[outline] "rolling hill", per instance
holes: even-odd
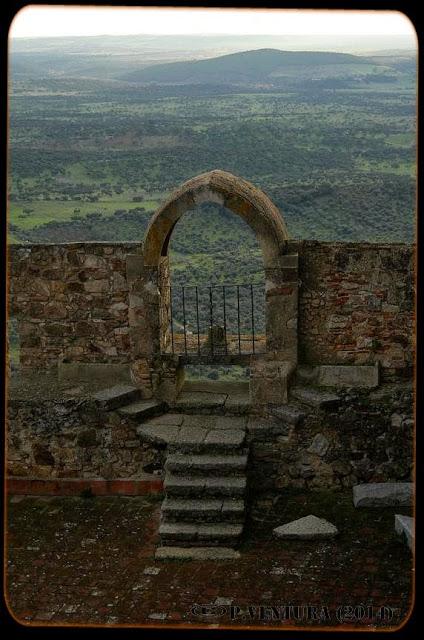
[[[278,84],[282,78],[298,79],[300,73],[303,79],[323,78],[370,74],[378,72],[394,71],[390,67],[379,65],[375,59],[371,60],[366,57],[334,52],[284,51],[274,49],[260,49],[230,54],[208,59],[158,64],[127,73],[120,78],[133,83],[182,84],[210,83],[219,84]]]

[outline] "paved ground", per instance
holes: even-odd
[[[154,560],[161,500],[141,497],[53,498],[14,497],[9,500],[8,523],[8,568],[7,595],[11,612],[23,624],[84,624],[116,625],[123,624],[177,626],[182,624],[194,626],[335,626],[397,626],[408,615],[412,577],[412,563],[408,547],[394,535],[394,512],[409,514],[408,509],[353,509],[351,491],[334,493],[287,491],[283,497],[263,499],[258,519],[249,521],[239,560],[220,562],[183,562]],[[326,518],[337,526],[342,534],[335,540],[315,542],[284,541],[273,538],[271,528],[310,513]]]

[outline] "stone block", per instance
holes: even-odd
[[[318,367],[318,375],[317,384],[320,386],[358,388],[376,388],[379,384],[379,369],[378,364],[374,365],[322,365]]]
[[[279,538],[288,539],[298,539],[302,540],[317,539],[324,539],[333,538],[338,535],[338,530],[334,525],[324,519],[317,517],[313,515],[309,515],[278,527],[273,530],[275,536]]]
[[[250,401],[252,405],[285,404],[288,402],[288,385],[295,367],[294,363],[286,361],[257,361],[251,373],[250,384]]]
[[[401,483],[373,483],[357,485],[353,486],[353,502],[355,507],[382,507],[405,506],[411,506],[413,497],[413,483],[399,482]]]

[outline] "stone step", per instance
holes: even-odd
[[[414,528],[414,519],[413,517],[397,514],[395,516],[395,529],[396,533],[404,537],[407,543],[410,550],[413,551],[415,537]]]
[[[341,401],[340,397],[336,394],[325,391],[323,391],[309,387],[304,387],[299,386],[291,388],[290,392],[290,396],[301,403],[316,409],[332,409],[339,405]]]
[[[163,402],[158,402],[154,400],[139,400],[127,405],[123,406],[118,409],[119,414],[131,418],[139,422],[156,415],[163,413],[167,410],[167,405]]]
[[[141,398],[141,394],[140,389],[134,386],[121,384],[101,390],[93,396],[96,404],[101,408],[107,410],[113,410],[133,402]]]
[[[197,561],[214,560],[237,560],[240,556],[240,552],[228,547],[191,547],[169,546],[157,547],[155,554],[155,558],[159,560],[193,560]]]
[[[202,454],[204,455],[194,454],[170,453],[167,458],[165,464],[165,469],[172,472],[176,475],[181,474],[186,475],[239,475],[245,471],[247,464],[247,455],[234,455],[228,454],[214,455]]]
[[[227,477],[203,477],[199,476],[191,477],[183,477],[167,473],[164,482],[164,488],[167,494],[171,496],[193,496],[197,497],[210,496],[240,496],[244,494],[246,487],[246,477],[231,476]]]
[[[233,451],[240,448],[243,444],[245,440],[245,433],[244,429],[210,429],[203,427],[185,427],[184,425],[160,424],[151,424],[147,423],[137,427],[137,433],[141,440],[158,445],[168,445],[169,452],[188,453],[205,453],[224,452],[229,450]]]
[[[225,405],[228,395],[225,393],[218,393],[182,391],[178,397],[172,405],[173,411],[186,413],[189,414],[205,414],[209,415],[214,414],[224,414],[225,410]]]
[[[209,523],[205,524],[162,522],[159,528],[159,532],[162,544],[177,542],[183,546],[187,544],[194,544],[200,546],[213,546],[221,544],[230,544],[235,545],[242,534],[243,527],[241,524],[223,523]]]
[[[244,430],[238,429],[217,429],[207,430],[204,434],[199,431],[197,434],[194,429],[182,427],[176,442],[169,443],[169,453],[177,452],[186,453],[207,453],[211,454],[239,450],[245,442],[246,434]]]
[[[174,520],[195,522],[200,521],[220,521],[243,522],[245,517],[245,502],[241,499],[232,499],[228,498],[214,499],[194,499],[172,498],[167,496],[163,502],[161,509],[162,517],[164,521]]]
[[[276,406],[270,406],[270,411],[271,415],[282,421],[285,424],[292,426],[296,426],[305,418],[306,414],[305,412],[295,405],[291,404]]]

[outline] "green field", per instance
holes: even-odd
[[[92,40],[93,56],[79,39],[30,46],[30,51],[24,45],[12,55],[10,93],[10,156],[9,243],[97,240],[141,240],[153,211],[178,184],[204,171],[220,168],[248,179],[269,194],[281,211],[292,237],[326,240],[414,241],[416,177],[416,72],[413,54],[366,57],[314,52],[287,53],[268,49],[214,58],[197,63],[157,64],[186,56],[180,48],[170,51],[137,47],[137,38],[114,40],[109,58]],[[170,243],[175,282],[238,281],[243,276],[256,283],[263,277],[260,251],[255,238],[242,220],[211,204],[184,216],[177,226]],[[123,76],[137,71],[137,79],[127,83]],[[140,84],[141,77],[155,78],[155,84]],[[130,42],[135,52],[130,61]]]

